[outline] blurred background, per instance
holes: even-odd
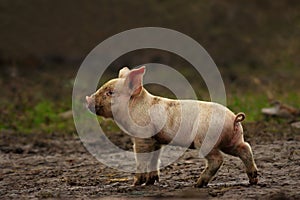
[[[300,3],[296,0],[275,1],[267,0],[262,1],[258,0],[241,1],[233,0],[221,1],[215,0],[191,1],[171,0],[126,0],[122,1],[112,0],[88,1],[26,0],[0,0],[0,85],[1,89],[0,108],[0,129],[5,131],[30,132],[52,132],[71,133],[75,132],[72,118],[70,114],[73,83],[78,69],[85,56],[97,45],[110,36],[129,29],[148,26],[163,27],[179,31],[193,38],[207,50],[217,65],[225,82],[228,106],[235,112],[242,111],[246,113],[248,122],[264,120],[260,110],[274,100],[278,100],[299,108],[300,99],[299,86],[300,74],[299,70],[300,58]],[[159,50],[140,50],[121,56],[112,64],[101,79],[99,85],[112,77],[116,77],[119,69],[124,66],[133,67],[144,63],[155,62],[169,65],[180,71],[192,84],[197,93],[199,99],[210,100],[205,85],[200,76],[195,76],[194,70],[187,62],[175,55]],[[173,96],[160,87],[149,87],[152,93],[168,96]]]

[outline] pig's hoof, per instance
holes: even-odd
[[[155,181],[159,182],[159,176],[157,171],[153,171],[147,174],[146,185],[152,185],[156,182]]]
[[[250,186],[251,185],[256,185],[258,182],[258,178],[253,178],[249,179]]]
[[[133,185],[133,186],[137,186],[141,185],[145,183],[147,185],[152,185],[156,182],[155,181],[159,182],[159,178],[158,171],[152,171],[154,172],[144,173],[139,173],[135,174]]]
[[[145,173],[137,173],[136,175],[135,173],[134,179],[133,186],[137,186],[141,185],[145,183],[147,179],[147,174]]]
[[[197,188],[202,188],[207,186],[208,184],[208,182],[202,180],[198,180],[196,184],[193,186]]]
[[[257,184],[258,182],[258,174],[257,170],[253,171],[252,173],[248,173],[249,181],[250,184],[253,185]]]

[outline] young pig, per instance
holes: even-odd
[[[87,105],[90,110],[98,115],[108,118],[113,118],[123,131],[133,136],[134,144],[134,150],[136,154],[136,173],[134,179],[134,185],[140,185],[145,183],[147,185],[153,184],[159,180],[159,150],[161,145],[170,143],[192,148],[200,149],[206,134],[212,134],[209,130],[212,115],[217,116],[212,125],[214,130],[219,128],[221,132],[218,139],[213,145],[205,156],[207,162],[205,170],[202,173],[196,184],[197,187],[201,187],[206,186],[216,173],[222,164],[223,160],[222,152],[231,155],[239,157],[245,165],[250,184],[257,184],[258,180],[257,175],[257,169],[250,146],[243,138],[243,130],[240,122],[244,120],[245,116],[243,113],[235,114],[225,107],[216,103],[191,100],[174,100],[152,95],[143,87],[143,76],[145,72],[145,67],[131,70],[125,67],[119,73],[119,77],[111,80],[106,83],[95,93],[86,97]],[[141,154],[146,152],[155,152],[151,154]],[[221,119],[222,113],[224,117],[223,124]]]

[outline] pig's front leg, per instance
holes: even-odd
[[[155,183],[155,181],[159,182],[159,161],[160,145],[155,139],[149,138],[135,138],[134,141],[134,150],[136,154],[136,172],[133,185],[141,185],[145,183],[147,185],[151,185]]]

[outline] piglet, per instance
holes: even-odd
[[[205,154],[206,161],[206,167],[200,176],[195,187],[203,187],[207,185],[220,168],[223,162],[222,152],[234,156],[239,157],[245,165],[250,184],[257,184],[258,180],[257,168],[255,163],[250,145],[244,141],[243,134],[243,129],[241,123],[245,118],[245,114],[241,113],[235,114],[226,107],[216,103],[210,102],[191,100],[175,100],[152,95],[143,86],[143,76],[145,72],[145,67],[130,70],[126,67],[120,70],[118,78],[112,79],[106,83],[91,96],[86,96],[87,107],[91,111],[100,116],[114,119],[121,129],[132,136],[134,143],[134,151],[136,154],[136,172],[133,185],[150,185],[159,180],[159,150],[163,144],[170,144],[199,149],[208,144],[203,144],[204,138],[214,136],[213,130],[220,132],[216,141],[208,145],[212,145]],[[155,152],[151,154],[143,154],[141,153]]]

